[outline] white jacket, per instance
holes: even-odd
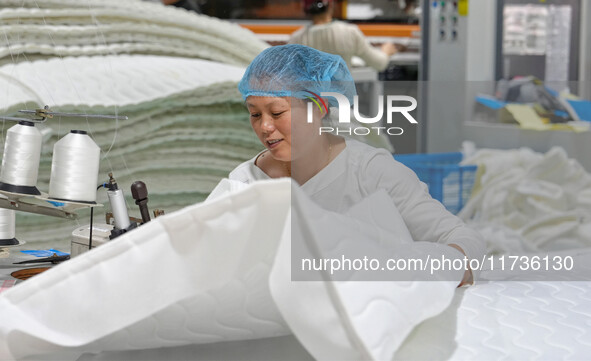
[[[414,241],[425,241],[459,245],[463,249],[469,259],[477,259],[481,261],[486,252],[484,240],[478,232],[467,227],[459,218],[448,212],[440,202],[431,198],[426,185],[420,181],[414,172],[393,158],[389,152],[383,149],[377,149],[357,141],[345,138],[346,147],[335,159],[317,174],[301,186],[305,193],[320,206],[327,210],[343,213],[362,200],[380,189],[384,189],[389,195],[402,216]],[[228,178],[245,183],[250,183],[257,180],[269,179],[269,176],[256,166],[254,158],[238,166],[230,174]],[[475,278],[479,270],[473,270]]]
[[[356,56],[364,60],[367,65],[379,71],[385,70],[389,62],[389,57],[385,53],[369,44],[361,30],[355,25],[339,21],[334,21],[326,24],[316,25],[310,25],[298,30],[292,34],[289,43],[305,45],[328,53],[339,55],[344,59],[350,70],[351,68],[351,57]]]

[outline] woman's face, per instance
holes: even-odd
[[[315,107],[313,111],[314,124],[307,123],[306,101],[288,97],[271,97],[249,96],[246,101],[246,105],[250,114],[251,125],[263,145],[267,148],[274,159],[286,162],[296,159],[305,153],[305,149],[310,149],[310,143],[318,139],[318,127],[321,122],[322,115]],[[297,143],[297,150],[292,146]],[[292,119],[296,120],[292,125]]]
[[[318,128],[323,114],[314,107],[313,112],[314,120],[312,124],[307,123],[306,102],[300,99],[285,97],[269,97],[251,96],[245,101],[250,114],[251,125],[263,145],[269,150],[272,157],[277,160],[287,162],[294,160],[305,154],[307,149],[313,149],[310,143],[319,140]]]
[[[274,159],[287,162],[291,160],[291,103],[290,98],[276,97],[249,96],[246,101],[246,105],[250,114],[250,121],[252,127],[262,144],[267,148]]]

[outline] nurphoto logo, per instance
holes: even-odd
[[[378,96],[378,112],[376,116],[372,117],[365,117],[360,114],[358,96],[354,96],[353,114],[354,118],[360,123],[365,124],[375,124],[380,122],[383,116],[384,110],[384,97],[386,98],[387,110],[386,108],[387,115],[386,124],[392,124],[393,113],[400,113],[412,124],[417,124],[416,119],[409,113],[418,107],[416,99],[410,96],[400,95]],[[373,131],[380,135],[383,131],[389,135],[400,135],[404,132],[402,128],[398,127],[375,126],[369,127],[362,126],[343,129],[328,126],[324,126],[319,128],[319,133],[345,133],[359,135],[367,135]],[[332,97],[337,100],[339,107],[338,123],[345,124],[351,123],[351,105],[347,97],[342,94],[334,92],[321,92],[319,96],[326,97]],[[307,123],[313,123],[313,107],[312,103],[308,103],[307,112]],[[315,94],[311,93],[319,99],[326,111],[327,109],[326,105],[322,99]],[[320,103],[312,97],[308,97],[321,109]],[[400,101],[410,105],[400,106]]]

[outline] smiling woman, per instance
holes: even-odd
[[[291,177],[300,184],[304,184],[323,169],[346,147],[343,138],[318,132],[329,112],[327,104],[338,108],[336,99],[322,98],[317,94],[330,91],[342,94],[351,101],[356,93],[354,82],[342,58],[300,45],[289,45],[271,48],[259,55],[258,60],[252,62],[239,85],[240,90],[250,113],[251,126],[266,149],[254,158],[254,164],[270,178]]]
[[[348,99],[350,105],[356,92],[352,78],[342,58],[304,46],[293,44],[268,48],[257,56],[249,66],[238,86],[250,114],[251,126],[265,149],[256,156],[240,165],[230,173],[229,178],[247,184],[271,178],[290,177],[297,182],[306,194],[324,209],[345,214],[350,208],[379,191],[385,190],[393,203],[399,210],[414,240],[436,242],[449,245],[470,259],[480,259],[484,254],[484,245],[481,236],[475,231],[466,227],[462,221],[450,213],[437,201],[431,198],[425,185],[419,181],[414,172],[395,160],[390,153],[383,149],[377,149],[357,141],[318,131],[327,117],[328,110],[338,115],[339,102],[334,96],[322,98],[316,94],[337,93]],[[461,284],[472,282],[473,272],[467,268]],[[328,107],[316,106],[328,103]]]

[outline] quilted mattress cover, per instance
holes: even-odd
[[[379,193],[367,198],[347,215],[338,215],[318,209],[295,185],[284,179],[235,188],[228,187],[215,198],[156,220],[110,243],[63,264],[0,295],[0,358],[25,360],[68,359],[153,359],[159,355],[180,359],[204,353],[216,358],[215,345],[195,346],[220,342],[219,348],[230,349],[239,342],[242,359],[249,357],[249,342],[254,355],[261,355],[260,345],[269,345],[269,353],[278,355],[272,345],[287,345],[292,354],[277,359],[348,359],[352,360],[427,359],[453,360],[474,359],[586,359],[591,347],[591,283],[577,280],[588,279],[591,249],[569,253],[579,267],[564,280],[546,281],[547,275],[537,272],[527,274],[484,270],[482,282],[466,289],[455,289],[462,272],[427,281],[409,282],[329,282],[290,282],[290,242],[306,239],[305,244],[316,244],[308,250],[317,257],[344,250],[363,236],[369,251],[396,254],[418,249],[425,254],[456,251],[447,246],[417,242],[407,239],[397,210]],[[296,337],[301,347],[285,338],[289,333]],[[155,268],[152,260],[157,260],[163,269]],[[163,347],[173,347],[168,353]]]
[[[394,360],[583,360],[588,359],[591,348],[591,282],[573,281],[552,282],[536,281],[481,281],[478,285],[457,290],[453,300],[445,311],[417,326],[391,359]],[[89,361],[108,360],[112,361],[151,360],[166,358],[170,360],[183,360],[190,356],[203,360],[240,360],[247,359],[270,360],[312,360],[313,356],[292,335],[244,342],[229,342],[205,345],[192,345],[173,348],[107,352],[86,355],[80,360]],[[581,251],[576,260],[589,263],[591,259],[591,250]]]
[[[464,272],[454,271],[430,276],[423,282],[290,282],[291,241],[314,246],[306,251],[313,257],[348,248],[363,236],[371,251],[431,254],[445,254],[451,258],[461,258],[461,254],[450,247],[433,243],[411,242],[403,237],[408,231],[393,232],[403,223],[399,214],[394,222],[388,222],[382,210],[397,212],[382,194],[376,193],[353,208],[349,216],[321,210],[289,179],[256,183],[237,191],[228,191],[214,199],[159,218],[139,228],[0,294],[0,359],[45,360],[49,358],[66,360],[78,358],[81,354],[255,339],[294,333],[315,358],[348,360],[389,358],[405,337],[420,322],[441,312],[452,300],[455,288]],[[418,310],[409,316],[403,311],[413,304]],[[337,232],[326,224],[343,229]],[[358,219],[365,213],[367,220]]]
[[[591,283],[587,281],[490,281],[482,280],[477,285],[457,290],[452,302],[444,312],[418,325],[393,356],[392,360],[582,360],[588,359],[591,348]],[[242,360],[247,359],[270,360],[313,360],[312,356],[293,335],[240,342],[225,342],[217,344],[183,346],[179,347],[128,351],[115,351],[84,355],[80,360],[89,361],[108,360],[112,361],[151,360],[166,358],[170,360],[183,360],[190,356],[203,360]],[[577,261],[589,263],[591,259],[591,250],[579,251]],[[509,278],[506,274],[496,278]]]
[[[417,327],[396,354],[395,359],[406,360],[532,360],[588,360],[591,347],[591,284],[588,280],[591,273],[591,248],[563,252],[557,251],[544,254],[563,256],[570,255],[579,266],[562,281],[557,277],[550,277],[542,272],[528,272],[486,271],[481,274],[482,280],[476,285],[458,290],[450,306],[442,313]]]

